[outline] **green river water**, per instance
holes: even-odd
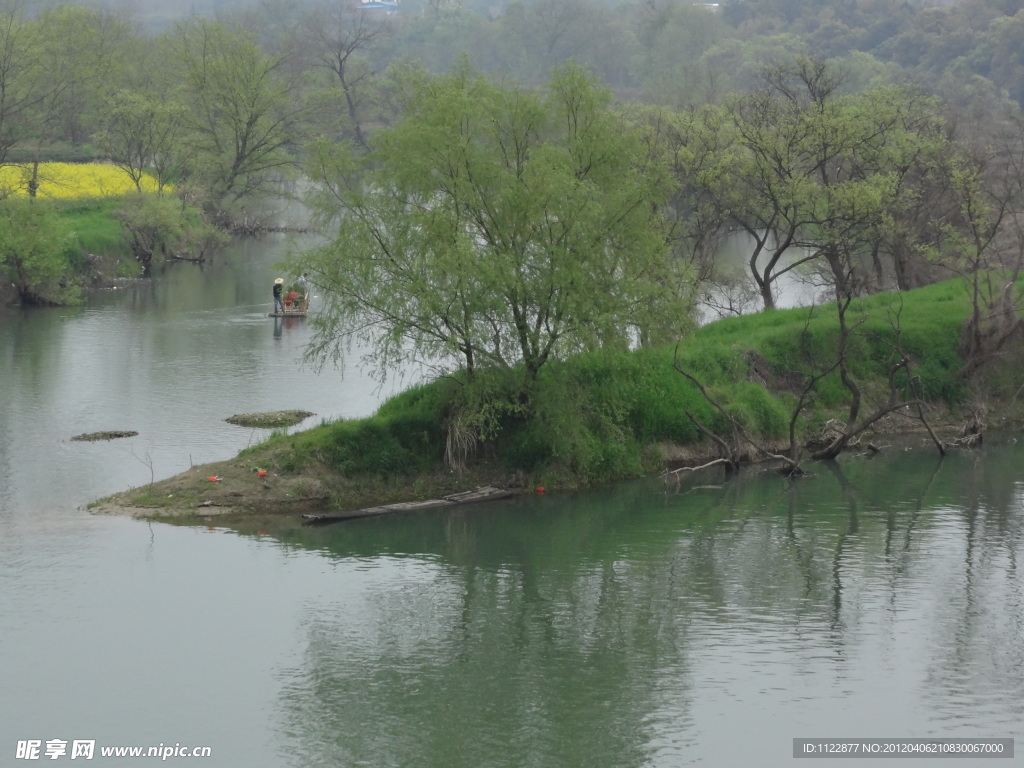
[[[752,470],[729,482],[713,470],[687,479],[679,490],[652,479],[579,493],[560,493],[318,527],[287,519],[262,519],[234,527],[178,526],[90,516],[81,506],[96,497],[232,454],[262,435],[223,423],[232,413],[298,407],[328,418],[363,415],[417,374],[381,387],[350,361],[344,376],[299,365],[307,328],[269,319],[270,285],[287,244],[270,239],[240,244],[204,270],[185,264],[142,286],[102,293],[81,309],[0,312],[0,766],[20,766],[19,744],[38,739],[45,764],[64,765],[70,754],[46,758],[47,741],[95,741],[93,765],[187,764],[255,768],[351,766],[775,766],[836,764],[832,759],[794,760],[793,738],[1018,738],[1024,735],[1024,444],[1013,435],[993,435],[984,450],[940,458],[924,447],[812,466],[814,476],[792,483]],[[104,758],[102,746],[210,746],[209,758]],[[73,434],[104,429],[136,429],[138,438],[94,444],[69,442]],[[932,758],[845,760],[839,765],[934,765]],[[955,758],[939,765],[1023,765],[1014,758]]]

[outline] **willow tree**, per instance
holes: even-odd
[[[296,266],[322,288],[326,305],[318,324],[313,353],[319,360],[341,353],[350,340],[369,342],[376,363],[385,369],[411,357],[465,370],[470,377],[481,365],[508,368],[521,364],[529,382],[550,359],[576,351],[673,335],[686,318],[680,275],[669,256],[661,213],[663,174],[649,163],[637,136],[610,106],[610,95],[574,64],[557,69],[544,90],[536,92],[495,84],[464,64],[445,76],[419,75],[402,122],[373,136],[366,156],[349,147],[321,146],[311,173],[323,188],[317,201],[322,219],[336,226],[337,236],[327,245],[304,255]]]

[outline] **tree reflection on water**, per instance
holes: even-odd
[[[950,729],[1004,736],[1023,714],[1024,611],[1016,563],[1021,551],[1021,481],[1015,448],[939,458],[925,451],[815,465],[816,476],[793,482],[754,472],[715,487],[700,478],[676,495],[649,481],[586,493],[554,495],[313,528],[278,523],[277,535],[290,546],[317,549],[331,564],[336,593],[303,609],[305,647],[302,663],[282,674],[282,718],[308,765],[354,763],[500,765],[648,765],[728,758],[774,765],[770,757],[725,737],[729,715],[746,716],[751,733],[777,734],[779,723],[829,723],[837,730],[941,735]]]

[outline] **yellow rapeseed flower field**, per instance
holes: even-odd
[[[118,196],[136,190],[135,185],[126,173],[113,165],[96,163],[40,163],[39,168],[37,197],[43,199],[91,199]],[[28,185],[32,172],[32,165],[5,165],[0,168],[0,193],[28,196]],[[143,191],[157,191],[157,184],[155,179],[147,175],[142,180]]]

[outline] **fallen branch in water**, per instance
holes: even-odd
[[[679,473],[686,471],[696,471],[721,464],[731,464],[730,459],[719,458],[702,465],[691,467],[681,467],[674,470],[667,470],[661,477],[667,477],[671,475],[679,476]]]

